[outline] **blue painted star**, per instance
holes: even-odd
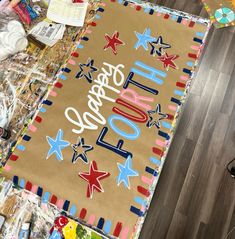
[[[126,160],[125,165],[123,165],[119,163],[117,164],[118,166],[119,171],[120,171],[119,175],[117,179],[117,183],[118,187],[122,182],[126,188],[130,189],[130,186],[129,177],[132,177],[139,176],[138,172],[132,169],[132,158],[133,157],[129,156],[128,157]]]
[[[159,104],[156,105],[156,110],[153,110],[147,111],[149,117],[149,121],[147,122],[146,126],[150,128],[153,126],[156,126],[159,130],[161,126],[160,121],[168,117],[168,115],[167,114],[163,114],[161,111],[161,105]],[[155,115],[155,119],[154,117]]]
[[[60,161],[63,160],[63,156],[61,150],[69,146],[70,144],[69,142],[62,139],[63,137],[63,130],[59,129],[55,140],[52,138],[48,136],[46,136],[47,141],[51,148],[50,149],[48,152],[46,159],[47,159],[53,154],[55,154],[57,159]]]
[[[88,152],[92,150],[93,150],[93,146],[85,144],[84,138],[80,138],[79,136],[77,144],[72,144],[71,146],[74,152],[72,160],[72,163],[76,163],[79,158],[85,163],[88,164],[89,162],[88,163],[87,152]],[[80,152],[78,152],[78,149],[82,151]]]
[[[157,54],[159,56],[161,56],[163,53],[163,49],[167,49],[171,47],[169,44],[163,43],[163,39],[160,35],[157,40],[151,42],[150,44],[152,48],[150,54],[154,56]]]
[[[156,38],[155,38],[150,35],[151,33],[151,32],[150,28],[149,28],[145,29],[145,30],[143,34],[136,32],[135,32],[137,39],[138,37],[138,41],[135,45],[134,48],[137,49],[141,46],[147,51],[148,49],[148,43],[156,41]]]
[[[80,63],[79,65],[80,71],[77,73],[76,78],[80,78],[85,77],[88,82],[91,83],[92,83],[92,78],[93,80],[92,73],[98,71],[98,69],[92,65],[94,65],[94,60],[89,58],[87,62],[87,63],[84,64]]]

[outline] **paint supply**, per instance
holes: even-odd
[[[8,140],[11,136],[11,132],[10,131],[5,129],[1,127],[0,128],[0,137],[1,139]]]
[[[26,49],[28,45],[28,41],[26,37],[26,33],[23,26],[20,22],[15,20],[11,20],[7,25],[5,25],[4,31],[0,32],[0,50],[1,48],[0,55],[0,61],[4,60],[11,55],[17,53]]]
[[[23,224],[20,230],[19,235],[19,239],[29,239],[30,229],[30,223],[23,223]]]

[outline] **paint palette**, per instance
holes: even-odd
[[[97,228],[107,235],[122,238],[137,238],[145,218],[174,133],[181,109],[187,95],[210,25],[209,21],[164,8],[136,5],[126,1],[111,1],[106,0],[98,8],[94,19],[83,32],[81,40],[74,48],[71,55],[53,87],[43,101],[40,110],[5,166],[3,176],[13,179],[14,184],[40,195],[43,201],[53,203],[59,208]]]

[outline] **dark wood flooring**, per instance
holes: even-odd
[[[235,239],[235,230],[227,236],[228,232],[235,226],[235,181],[226,170],[226,164],[235,157],[235,27],[220,29],[211,29],[208,41],[198,73],[192,87],[190,95],[168,155],[141,234],[139,239]],[[205,17],[209,17],[199,0],[157,0],[158,4]]]

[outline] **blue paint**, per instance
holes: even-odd
[[[70,201],[66,200],[64,203],[63,208],[64,211],[68,211],[69,205],[70,205]]]
[[[126,6],[128,6],[128,2],[126,0],[123,5]]]
[[[182,21],[182,17],[180,15],[177,20],[177,23],[181,23]]]
[[[50,194],[49,192],[45,192],[42,199],[42,202],[45,203],[49,202]]]
[[[151,8],[145,8],[144,11],[145,13],[149,13],[150,9]]]
[[[18,180],[19,180],[18,176],[13,176],[12,182],[13,180],[14,185],[18,185]]]
[[[204,33],[202,32],[196,32],[196,36],[200,37],[204,37]]]
[[[107,220],[109,221],[106,221],[104,228],[105,229],[103,229],[106,234],[107,234],[111,231],[111,227],[112,225],[111,221]]]
[[[61,74],[57,77],[63,80],[67,80],[67,76],[66,76],[62,74]]]
[[[105,222],[104,218],[100,218],[98,222],[97,227],[98,229],[102,230]]]
[[[37,194],[38,196],[42,197],[43,191],[44,190],[40,187],[38,187]]]
[[[181,104],[180,100],[177,99],[173,97],[172,96],[171,101],[179,105],[181,105]]]
[[[175,21],[177,20],[177,16],[176,15],[172,15],[171,18],[174,22]]]
[[[194,41],[199,43],[202,44],[204,42],[200,39],[195,37],[196,38],[193,38]]]
[[[41,113],[45,113],[46,111],[46,109],[42,107],[40,107],[39,110]]]
[[[67,66],[66,68],[64,68],[61,70],[67,73],[70,73],[71,72],[71,68],[70,70]]]
[[[159,136],[163,137],[168,140],[170,139],[170,136],[168,134],[164,132],[159,130],[158,132]]]
[[[152,9],[150,9],[149,14],[152,15],[154,14],[154,10]]]
[[[87,41],[89,40],[89,38],[85,36],[81,38],[82,40]]]
[[[102,12],[104,12],[104,9],[100,7],[97,9],[97,11]]]
[[[104,127],[101,132],[97,139],[96,144],[107,149],[112,151],[117,154],[123,156],[121,157],[128,158],[126,157],[131,156],[132,158],[132,153],[122,149],[124,142],[123,140],[119,140],[117,144],[117,146],[112,145],[108,143],[103,140],[105,136],[108,132],[108,127]]]
[[[134,74],[133,72],[130,72],[126,80],[126,81],[123,86],[124,89],[127,89],[130,83],[134,85],[139,88],[144,90],[155,95],[159,94],[158,93],[158,90],[148,87],[140,83],[133,80]]]
[[[172,125],[170,123],[163,121],[161,121],[161,125],[165,128],[170,129],[172,128]]]
[[[134,201],[139,204],[145,206],[146,206],[147,202],[143,199],[137,196],[137,197],[134,198]]]
[[[20,181],[19,185],[22,189],[23,188],[25,187],[25,180],[22,178]]]
[[[23,140],[28,141],[30,141],[31,137],[27,135],[24,135],[23,138]]]
[[[51,235],[50,235],[49,239],[62,239],[60,232],[56,230],[55,229]]]
[[[184,96],[184,92],[179,90],[174,90],[174,92],[175,94],[180,96]]]
[[[132,72],[137,74],[154,82],[157,84],[162,85],[164,81],[155,76],[157,75],[164,78],[168,75],[165,72],[158,70],[157,69],[147,65],[140,61],[136,61],[135,64],[135,65],[140,67],[144,69],[145,71],[149,71],[149,73],[147,73],[138,69],[134,68],[131,69]]]
[[[85,47],[81,44],[79,44],[78,43],[77,48],[81,49]]]
[[[50,106],[54,103],[53,102],[49,100],[45,100],[44,99],[43,104]]]
[[[98,14],[96,14],[95,17],[96,19],[100,19],[102,17]]]
[[[183,71],[185,73],[189,74],[191,77],[192,73],[191,70],[187,69],[188,68],[184,68]]]
[[[131,206],[130,209],[130,211],[139,216],[139,217],[143,216],[143,212],[139,209],[133,206]]]
[[[17,145],[17,149],[21,151],[24,151],[25,150],[25,146],[21,145]]]
[[[188,61],[187,64],[189,67],[193,67],[194,63],[190,61]]]
[[[77,209],[75,205],[72,205],[70,209],[70,214],[73,216],[75,216],[77,211]]]
[[[140,130],[138,126],[136,124],[124,117],[119,115],[111,115],[108,120],[110,126],[113,130],[115,132],[119,135],[129,140],[136,140],[140,135]],[[132,134],[127,133],[119,129],[113,122],[117,120],[120,121],[124,123],[130,127],[134,130],[134,133]]]
[[[118,0],[118,3],[121,4],[123,3],[123,0]]]
[[[145,169],[146,172],[156,177],[158,174],[158,172],[151,168],[147,166]]]
[[[162,165],[161,164],[161,160],[160,160],[155,157],[150,157],[149,159],[151,163],[156,164],[158,166]]]

